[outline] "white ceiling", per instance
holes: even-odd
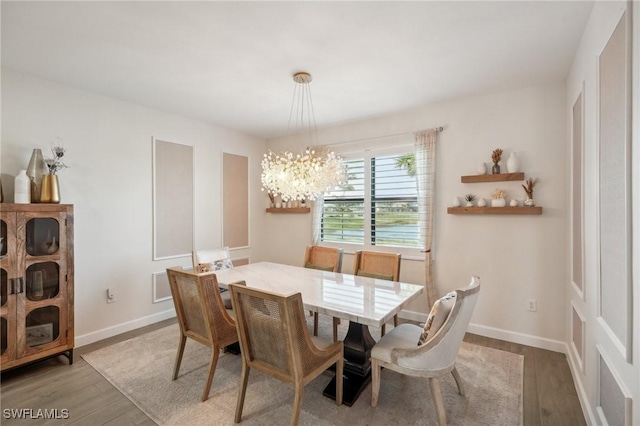
[[[364,2],[170,2],[166,1],[112,2],[1,2],[1,44],[2,66],[105,95],[167,111],[265,138],[286,134],[294,85],[291,75],[303,69],[314,75],[311,88],[318,127],[388,114],[437,101],[564,80],[594,3],[583,1]]]

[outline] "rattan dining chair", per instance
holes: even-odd
[[[354,264],[353,275],[363,276],[391,281],[399,281],[400,276],[401,254],[397,253],[390,253],[366,251],[356,251],[354,259]],[[386,331],[386,323],[381,326],[381,336],[384,336]],[[393,318],[394,327],[398,326],[398,317],[396,313]]]
[[[172,381],[178,377],[187,337],[211,348],[211,354],[208,373],[201,399],[203,401],[207,401],[221,349],[239,341],[235,322],[230,313],[224,306],[221,298],[215,273],[211,272],[201,274],[185,271],[180,267],[167,268],[167,274],[180,329],[180,339],[173,372]]]
[[[234,267],[233,266],[228,247],[221,248],[205,249],[192,251],[192,260],[194,272],[199,273],[210,272]],[[229,293],[224,289],[220,289],[221,295],[225,308],[231,309],[231,301]]]
[[[301,293],[284,296],[244,286],[230,285],[233,307],[236,314],[243,364],[241,380],[235,416],[236,424],[241,421],[250,369],[254,368],[295,387],[295,394],[291,425],[298,425],[304,392],[304,387],[330,367],[336,364],[336,377],[341,378],[343,371],[343,342],[330,342],[316,337],[312,337],[306,323]],[[342,405],[342,380],[336,380],[336,405]]]
[[[455,366],[456,359],[477,300],[480,288],[480,278],[472,277],[470,285],[452,292],[437,300],[434,304],[424,327],[408,323],[400,324],[379,340],[371,351],[372,387],[372,407],[377,407],[381,382],[381,372],[382,368],[394,371],[406,375],[428,378],[429,383],[436,410],[439,425],[446,425],[446,416],[439,385],[437,379],[449,373],[453,375],[460,395],[464,395],[462,380]]]
[[[335,272],[341,272],[342,267],[343,249],[334,248],[319,246],[307,246],[305,251],[304,266],[306,268]],[[318,336],[318,322],[319,320],[317,312],[310,311],[310,315],[314,316],[313,325],[313,332],[314,336]],[[333,320],[333,341],[337,342],[337,330],[341,319],[334,317]]]

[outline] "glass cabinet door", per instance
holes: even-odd
[[[43,218],[31,218],[26,223],[26,250],[28,255],[33,256],[43,256],[56,254],[59,250],[60,238],[60,223],[54,218],[47,217]]]

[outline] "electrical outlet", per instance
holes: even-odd
[[[537,301],[534,299],[528,299],[527,302],[527,310],[529,311],[536,312],[537,310]]]
[[[107,303],[113,303],[116,301],[115,298],[115,292],[113,288],[108,288],[107,291]]]

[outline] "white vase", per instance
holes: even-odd
[[[458,197],[454,197],[454,199],[452,205],[454,207],[460,207],[461,204],[459,199]]]
[[[31,201],[31,182],[30,178],[26,175],[26,170],[21,170],[15,179],[14,184],[14,203],[19,204],[29,204]]]
[[[468,207],[473,207],[473,202],[469,201],[467,201],[465,206]]]
[[[509,204],[512,207],[517,207],[518,205],[518,201],[516,199],[512,199]]]
[[[481,163],[478,168],[477,170],[477,174],[480,175],[485,175],[487,170],[486,169],[486,165],[485,163]]]
[[[477,203],[477,206],[480,207],[486,207],[486,202],[484,198],[480,198]]]
[[[510,173],[515,173],[520,171],[520,162],[518,157],[516,156],[516,152],[512,152],[509,157],[507,161],[507,171]]]
[[[492,207],[505,207],[506,205],[506,200],[503,198],[500,198],[496,199],[492,199],[491,204]]]

